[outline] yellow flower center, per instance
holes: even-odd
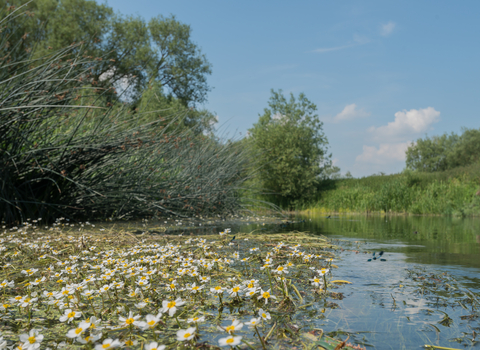
[[[191,334],[189,333],[185,333],[184,336],[185,339],[191,336]]]
[[[168,303],[167,306],[169,308],[175,307],[176,303],[175,301],[172,301]]]
[[[268,299],[270,297],[270,293],[269,292],[265,292],[262,294],[263,298]]]
[[[221,290],[221,287],[220,286],[216,286],[215,289],[216,290]]]
[[[104,349],[106,349],[110,347],[110,343],[106,343],[108,344],[103,344],[102,347]]]
[[[75,316],[75,312],[71,312],[70,313],[69,312],[67,316],[69,317],[67,318],[73,318]]]
[[[265,318],[268,316],[264,313],[262,313],[262,317]]]
[[[233,290],[233,292],[237,292],[241,289],[238,287],[234,287]]]
[[[28,339],[28,340],[30,344],[34,344],[36,341],[36,340],[35,336],[30,336]]]
[[[134,320],[133,318],[129,318],[124,322],[127,322],[125,323],[129,325],[133,324]]]
[[[78,327],[80,328],[75,329],[75,333],[78,335],[79,334],[83,331],[83,328],[82,328]]]
[[[234,339],[232,338],[228,338],[226,341],[227,344],[230,344],[234,342]]]
[[[284,268],[280,266],[280,267],[277,268],[278,271],[283,271]]]
[[[226,329],[227,332],[230,332],[235,330],[235,326],[231,325],[232,326],[227,326]]]
[[[148,325],[152,326],[155,325],[155,320],[152,320],[148,322]]]

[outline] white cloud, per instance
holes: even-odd
[[[385,37],[389,36],[394,30],[397,24],[391,21],[390,21],[386,24],[383,24],[381,27],[380,34]]]
[[[346,120],[351,120],[356,118],[365,117],[370,115],[370,113],[366,112],[362,109],[357,109],[357,105],[354,103],[346,106],[345,107],[341,112],[336,115],[333,119],[334,122],[338,122]]]
[[[370,132],[375,134],[376,138],[380,138],[382,139],[387,138],[391,140],[393,138],[401,138],[405,136],[409,136],[413,133],[422,133],[428,130],[432,124],[439,121],[440,112],[435,110],[432,106],[427,108],[415,110],[415,109],[399,111],[395,113],[395,120],[387,124],[387,125],[376,128],[372,126],[367,130]]]
[[[353,47],[366,44],[370,42],[370,41],[367,37],[361,36],[357,34],[354,34],[353,39],[353,43],[348,44],[325,48],[320,48],[313,50],[313,52],[322,53],[331,52]]]
[[[363,163],[381,165],[385,165],[405,161],[405,154],[406,150],[410,144],[410,142],[401,143],[387,144],[389,143],[380,144],[378,148],[371,146],[363,145],[363,153],[356,157],[356,163]]]

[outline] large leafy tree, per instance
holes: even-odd
[[[281,202],[291,205],[310,198],[315,194],[317,181],[325,168],[331,166],[330,157],[327,153],[328,142],[322,128],[323,124],[315,113],[317,108],[302,92],[296,99],[292,93],[288,99],[283,95],[282,90],[276,91],[272,90],[268,105],[260,116],[258,121],[249,131],[251,135],[250,140],[254,148],[260,155],[258,159],[260,163],[259,178],[263,188],[277,194],[282,198]]]
[[[179,22],[174,16],[168,17],[158,16],[147,22],[142,18],[115,14],[109,6],[89,0],[0,0],[0,8],[12,14],[12,18],[2,30],[2,36],[8,37],[9,45],[19,45],[21,49],[14,52],[30,52],[34,58],[42,57],[49,53],[83,41],[83,47],[77,48],[96,61],[93,73],[97,86],[112,84],[128,91],[130,100],[136,102],[151,81],[159,82],[164,94],[173,96],[186,106],[192,106],[205,101],[209,88],[206,79],[211,72],[211,65],[196,43],[192,42],[190,25]],[[2,52],[4,58],[7,53]]]

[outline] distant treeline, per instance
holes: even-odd
[[[471,165],[480,161],[480,130],[476,129],[464,129],[460,136],[454,133],[448,134],[446,133],[440,136],[426,137],[423,139],[419,139],[408,148],[406,152],[406,167],[409,169],[424,172],[435,172],[448,170],[458,167]]]

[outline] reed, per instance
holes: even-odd
[[[427,214],[463,216],[480,216],[480,196],[476,195],[480,186],[480,164],[473,165],[436,173],[405,172],[388,176],[372,176],[359,179],[345,179],[333,181],[323,185],[324,189],[315,204],[307,206],[301,209],[314,209],[326,212],[377,212],[382,213]]]
[[[230,141],[214,139],[193,133],[190,129],[180,127],[183,115],[173,115],[167,110],[146,113],[132,111],[130,105],[106,98],[116,91],[112,86],[102,86],[90,72],[101,59],[83,55],[81,43],[41,58],[33,59],[31,54],[17,51],[20,46],[9,43],[9,35],[4,35],[0,41],[0,52],[7,53],[0,61],[0,221],[12,224],[24,223],[27,218],[51,221],[60,216],[95,219],[108,217],[125,218],[159,215],[176,215],[181,216],[226,214],[240,210],[245,202],[238,194],[249,175],[245,171],[247,155],[245,149]],[[8,28],[9,13],[0,23]]]

